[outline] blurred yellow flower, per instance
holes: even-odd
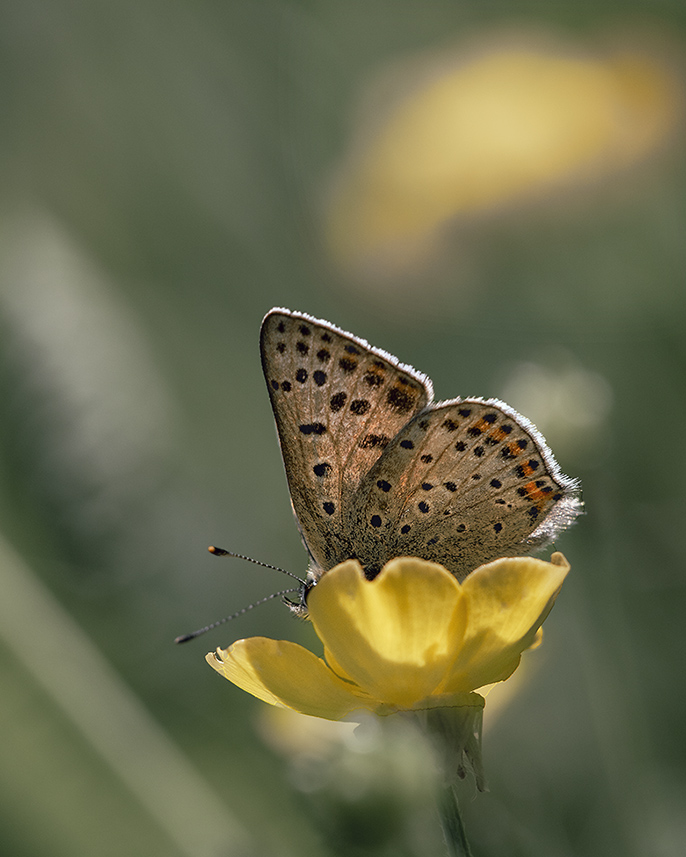
[[[601,174],[629,165],[659,145],[675,123],[680,110],[679,87],[669,69],[649,53],[627,48],[604,58],[550,39],[545,45],[518,43],[510,39],[455,60],[434,61],[432,73],[414,76],[395,106],[373,119],[374,127],[361,130],[363,138],[341,172],[328,215],[328,241],[333,257],[346,266],[394,264],[398,267],[431,250],[439,227],[449,219],[493,209],[575,179]]]
[[[570,567],[561,553],[554,553],[550,562],[527,557],[502,558],[476,569],[461,583],[440,565],[416,558],[398,558],[389,562],[372,582],[366,579],[358,562],[350,559],[327,572],[309,593],[307,610],[324,647],[324,659],[294,643],[258,637],[241,640],[206,657],[211,667],[241,688],[269,704],[336,721],[365,708],[379,714],[440,708],[483,707],[483,698],[472,691],[507,678],[517,669],[522,652],[536,643],[540,627],[549,612]]]

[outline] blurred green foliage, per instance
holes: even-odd
[[[202,661],[206,650],[257,633],[313,644],[313,634],[275,601],[180,649],[172,639],[282,587],[276,574],[204,553],[210,542],[301,572],[306,561],[293,520],[257,351],[259,320],[275,304],[329,319],[432,375],[438,395],[502,395],[522,364],[570,363],[604,384],[611,406],[576,445],[563,426],[541,425],[565,472],[581,478],[588,515],[559,542],[573,566],[528,680],[490,726],[486,704],[484,753],[491,792],[474,799],[467,784],[465,815],[476,856],[677,857],[686,835],[684,705],[686,474],[681,429],[686,424],[685,207],[683,139],[673,139],[653,160],[565,205],[541,203],[469,226],[449,263],[401,293],[374,294],[375,284],[353,284],[328,261],[320,229],[329,181],[346,148],[356,102],[369,79],[397,59],[503,25],[547,27],[581,41],[617,23],[683,37],[686,9],[678,3],[526,3],[383,2],[241,2],[9,0],[0,30],[0,376],[1,670],[0,851],[19,857],[98,855],[323,855],[334,853],[333,832],[344,818],[353,854],[396,854],[368,816],[376,805],[385,820],[409,813],[417,799],[399,790],[361,802],[304,783],[260,735],[261,704],[219,679]]]

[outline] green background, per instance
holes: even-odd
[[[353,285],[327,259],[321,232],[326,185],[345,151],[358,98],[384,64],[501,27],[546,27],[581,45],[617,24],[665,30],[679,44],[686,16],[681,3],[489,2],[237,2],[16,0],[3,5],[0,33],[0,599],[0,851],[14,856],[441,854],[440,843],[394,845],[389,829],[421,800],[388,786],[346,797],[302,777],[259,736],[262,704],[223,681],[204,664],[204,652],[243,636],[264,635],[313,644],[313,634],[275,601],[184,647],[171,640],[283,587],[278,574],[204,553],[211,542],[301,573],[306,566],[290,507],[257,348],[260,319],[275,304],[326,318],[430,374],[438,397],[505,395],[506,380],[523,361],[546,366],[569,362],[604,382],[613,403],[603,420],[579,440],[542,426],[565,472],[582,479],[587,515],[559,541],[574,569],[549,621],[533,674],[489,728],[486,705],[485,759],[490,793],[465,790],[465,813],[475,855],[677,857],[686,839],[684,694],[686,342],[684,280],[686,218],[683,143],[679,137],[628,180],[612,180],[569,205],[538,205],[478,223],[468,235],[468,274],[458,252],[426,292],[420,284],[382,300]],[[417,808],[418,824],[429,826],[430,809]]]

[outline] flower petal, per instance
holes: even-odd
[[[271,705],[293,709],[301,713],[333,720],[340,719],[353,710],[364,708],[374,708],[378,705],[357,688],[339,679],[323,661],[308,650],[292,642],[272,640],[261,636],[237,641],[228,649],[207,653],[206,660],[214,669],[239,687]]]
[[[463,581],[462,589],[469,606],[468,624],[462,648],[442,691],[449,692],[472,690],[509,677],[519,664],[521,653],[536,643],[538,630],[551,609],[564,579],[569,570],[569,565],[561,553],[554,553],[549,562],[527,557],[502,558],[477,569]]]
[[[315,629],[325,645],[333,669],[351,678],[374,698],[391,705],[408,707],[431,694],[449,670],[463,637],[466,620],[465,604],[458,581],[442,566],[415,558],[397,558],[388,563],[373,581],[366,580],[358,561],[348,561],[327,572],[309,595],[308,606]]]

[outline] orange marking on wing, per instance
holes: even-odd
[[[488,436],[491,439],[496,442],[501,442],[506,439],[510,435],[501,428],[497,428],[491,432]]]
[[[482,418],[474,424],[473,428],[478,429],[482,433],[486,432],[491,426],[491,424]]]
[[[545,492],[532,481],[528,483],[524,486],[524,490],[526,491],[527,497],[537,508],[541,509],[546,504],[549,492]]]
[[[524,450],[518,443],[516,440],[506,445],[506,447],[511,455],[514,457],[520,455]],[[525,475],[530,475],[533,471],[527,465],[523,465]]]
[[[536,471],[528,462],[518,466],[522,476],[530,476]],[[522,451],[516,446],[517,452],[511,450],[513,454],[518,454]],[[535,483],[528,483],[533,484],[535,488]]]

